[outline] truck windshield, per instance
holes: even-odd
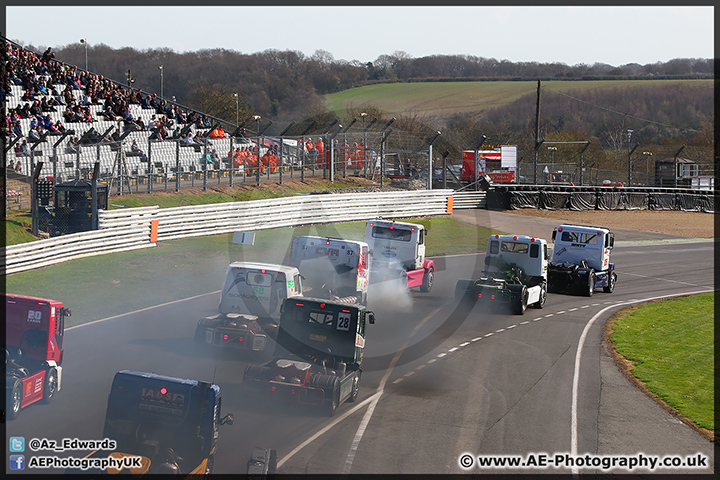
[[[410,230],[406,230],[393,227],[374,226],[372,230],[372,235],[374,238],[387,239],[398,241],[409,242],[411,241],[412,233]]]
[[[502,242],[501,247],[501,252],[509,252],[513,253],[526,254],[528,251],[528,244],[524,243],[506,242]]]

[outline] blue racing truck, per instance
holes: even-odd
[[[219,433],[220,425],[233,423],[233,414],[221,417],[221,392],[219,386],[211,383],[156,374],[124,370],[116,373],[109,395],[103,437],[115,442],[115,449],[94,451],[85,457],[85,467],[92,464],[94,468],[68,469],[65,473],[128,473],[134,476],[159,473],[181,475],[185,477],[209,475],[212,471]]]

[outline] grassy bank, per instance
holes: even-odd
[[[708,430],[714,430],[714,293],[658,301],[624,310],[615,315],[608,323],[609,338],[617,352],[630,362],[629,371],[650,392],[682,416],[691,420],[695,425]]]

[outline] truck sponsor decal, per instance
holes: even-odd
[[[32,323],[37,323],[37,324],[41,323],[42,317],[42,311],[28,310],[27,322]]]
[[[173,415],[182,415],[184,403],[184,395],[170,392],[164,387],[158,390],[146,388],[142,388],[141,399],[139,409],[157,413],[163,413]]]
[[[390,250],[384,250],[381,255],[387,258],[393,258],[397,256],[398,255],[394,252]]]
[[[316,249],[316,254],[320,255],[324,255],[334,257],[338,257],[339,255],[339,250],[334,248],[318,247]]]
[[[365,341],[363,337],[356,333],[355,344],[356,347],[364,348]]]
[[[327,337],[322,335],[310,334],[309,338],[312,340],[321,341],[325,341]]]

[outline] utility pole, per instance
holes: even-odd
[[[535,135],[535,141],[534,164],[534,171],[533,180],[534,184],[537,185],[537,173],[538,151],[542,143],[540,140],[540,129],[539,125],[540,105],[540,95],[541,81],[538,79],[537,86],[536,113],[535,124],[536,122]]]

